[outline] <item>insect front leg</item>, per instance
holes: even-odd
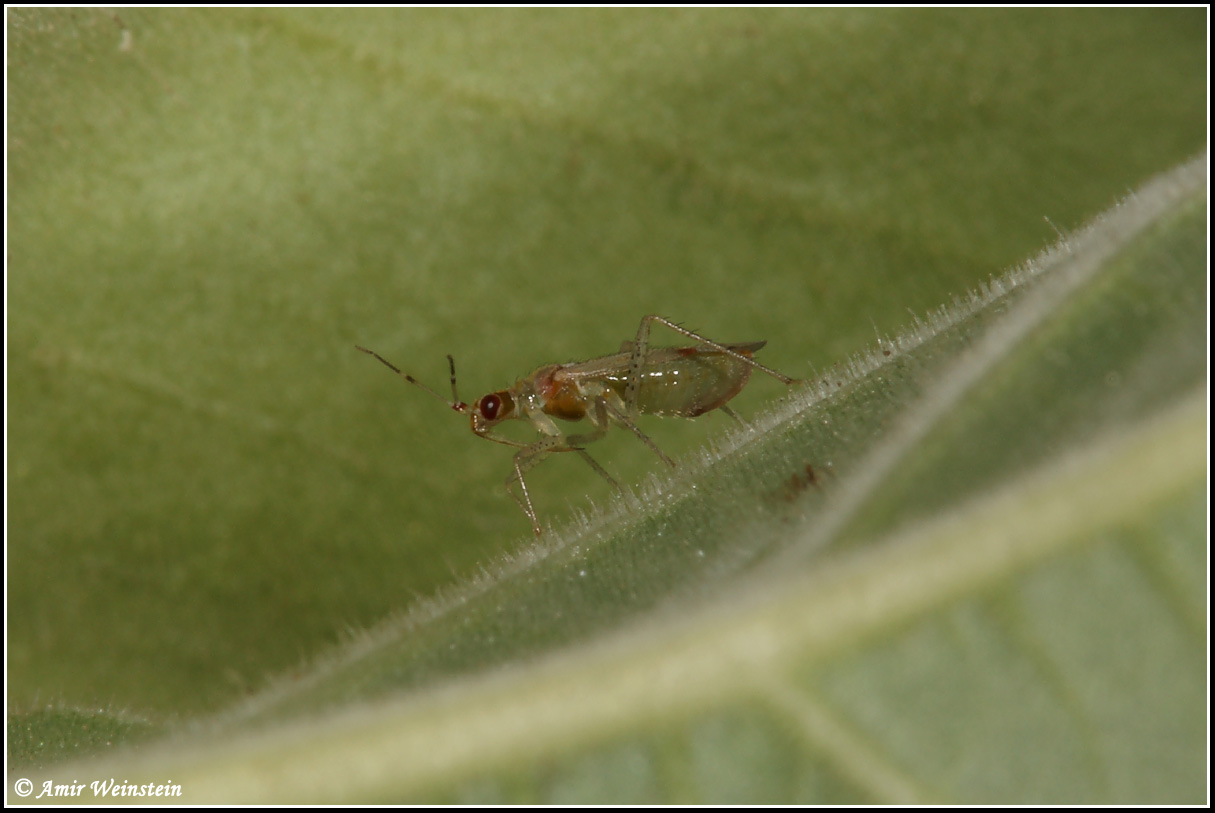
[[[542,532],[526,483],[524,473],[540,463],[555,451],[576,451],[566,444],[566,439],[561,436],[547,436],[521,449],[513,457],[513,470],[505,481],[506,489],[531,521],[535,535],[540,536]],[[512,486],[517,480],[522,497],[516,494]],[[598,464],[592,463],[598,469]]]

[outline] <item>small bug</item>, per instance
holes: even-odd
[[[452,392],[451,409],[469,416],[472,431],[480,437],[518,448],[505,487],[530,520],[537,537],[542,531],[523,475],[554,452],[575,452],[618,491],[621,486],[586,452],[585,445],[601,438],[613,424],[627,428],[669,465],[676,465],[635,423],[639,414],[693,418],[718,408],[737,420],[742,420],[725,405],[743,389],[754,368],[790,386],[797,381],[755,361],[753,355],[766,341],[721,345],[655,314],[642,317],[635,339],[623,343],[619,352],[587,361],[543,366],[510,387],[481,396],[471,405],[459,400],[456,390],[454,359],[448,354]],[[493,430],[499,423],[516,419],[529,421],[541,435],[531,443],[508,439]],[[655,322],[697,342],[696,346],[650,348],[649,333]],[[446,402],[445,398],[373,351],[356,345],[357,349],[374,357],[406,380]],[[588,420],[591,428],[587,433],[566,435],[552,419],[571,421]],[[517,481],[521,497],[512,487]]]

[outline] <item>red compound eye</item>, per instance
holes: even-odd
[[[483,418],[488,421],[492,421],[496,419],[501,408],[502,402],[500,398],[495,394],[490,394],[481,398],[478,405]]]

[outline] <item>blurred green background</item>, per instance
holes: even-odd
[[[793,376],[813,375],[1042,248],[1147,178],[1203,149],[1206,130],[1206,10],[612,10],[21,10],[9,11],[8,618],[10,713],[50,704],[124,709],[155,719],[217,709],[377,619],[531,541],[527,521],[502,489],[511,452],[471,436],[464,420],[353,349],[363,343],[444,392],[447,352],[455,355],[462,399],[504,386],[542,364],[613,353],[645,313],[660,313],[721,341],[769,340],[760,359]],[[569,502],[606,498],[610,490],[578,460],[552,460],[529,477],[542,519],[560,521]],[[694,421],[649,421],[643,426],[673,455],[697,447],[729,422],[716,414]],[[628,483],[659,465],[635,439],[609,437],[595,455]],[[744,415],[784,389],[758,379],[738,401]]]

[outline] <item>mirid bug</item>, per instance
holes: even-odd
[[[458,400],[453,356],[448,355],[452,392],[451,409],[469,416],[472,431],[481,437],[516,448],[512,471],[506,480],[506,488],[530,520],[537,537],[542,531],[523,475],[554,452],[575,452],[616,489],[621,487],[586,451],[584,446],[604,436],[613,424],[627,428],[669,465],[676,465],[635,423],[639,414],[693,418],[719,408],[737,420],[739,416],[725,405],[740,392],[756,369],[790,386],[796,381],[755,361],[753,355],[766,341],[721,345],[657,315],[643,316],[634,341],[625,341],[618,353],[582,362],[545,365],[506,389],[483,395],[471,405]],[[650,348],[649,336],[652,323],[658,323],[698,343],[694,346]],[[498,424],[516,419],[529,421],[541,436],[530,443],[508,439],[493,430]],[[356,349],[373,356],[406,380],[446,402],[445,398],[373,351],[356,345]],[[553,418],[574,422],[588,420],[591,431],[567,436]],[[512,487],[517,481],[520,495]]]

